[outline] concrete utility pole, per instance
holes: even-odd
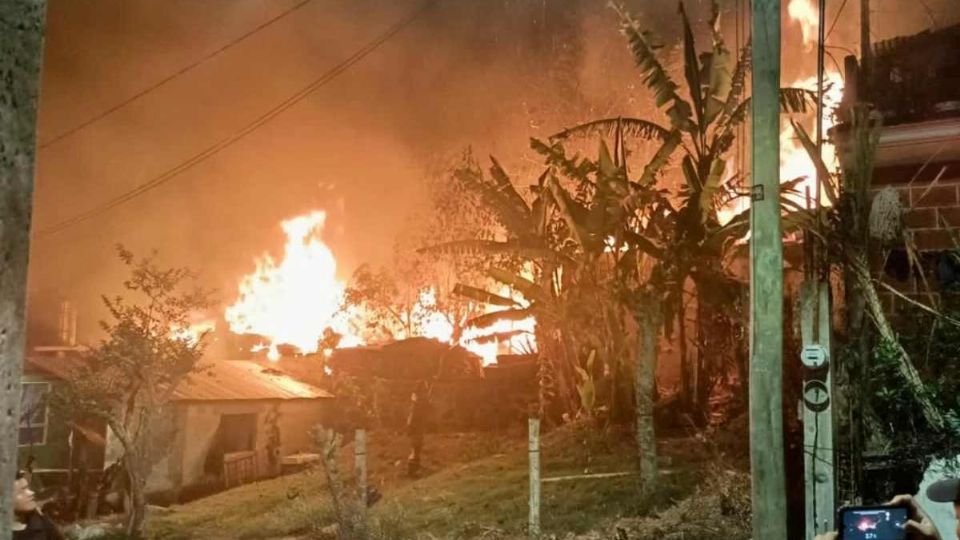
[[[780,124],[779,111],[781,2],[777,0],[752,0],[752,49],[753,63],[752,86],[752,187],[750,256],[751,310],[749,396],[753,526],[753,539],[786,539],[786,503],[782,415],[782,372],[783,262],[779,199],[779,138]]]
[[[0,521],[0,540],[10,540],[12,532],[8,525],[12,518],[12,489],[17,463],[20,387],[24,347],[25,299],[36,138],[36,113],[46,8],[45,0],[5,0],[0,3],[0,252],[3,262],[0,266]]]
[[[806,368],[804,380],[802,409],[804,430],[806,540],[833,529],[835,506],[835,479],[831,367],[831,328],[830,285],[827,281],[809,280],[803,283],[801,290],[801,330],[803,346],[802,359]]]

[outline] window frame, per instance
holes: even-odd
[[[45,398],[42,403],[43,407],[43,420],[42,424],[33,424],[28,420],[26,425],[22,424],[23,411],[21,409],[21,421],[18,421],[18,448],[27,448],[31,447],[44,446],[48,444],[50,407]],[[40,442],[33,442],[21,443],[19,435],[21,429],[33,429],[36,428],[42,428],[42,436]],[[21,396],[20,401],[23,405],[23,397],[26,385],[40,386],[45,387],[42,395],[45,396],[52,390],[52,383],[48,381],[21,381]]]

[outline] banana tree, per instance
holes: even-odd
[[[734,189],[738,176],[730,172],[729,156],[739,127],[743,124],[750,110],[750,98],[744,95],[746,77],[750,69],[749,44],[734,55],[726,46],[719,30],[719,8],[715,2],[708,25],[712,39],[710,50],[698,52],[688,15],[682,2],[678,6],[683,32],[683,72],[686,94],[665,67],[658,54],[659,45],[623,7],[614,6],[621,20],[621,30],[648,89],[667,120],[665,125],[647,119],[620,117],[597,120],[567,129],[553,136],[553,142],[611,133],[617,142],[615,149],[620,161],[625,161],[627,139],[640,138],[658,141],[667,155],[679,149],[682,184],[668,209],[675,225],[665,246],[662,261],[674,302],[663,318],[668,330],[676,319],[681,360],[682,396],[692,411],[704,411],[708,390],[708,378],[703,376],[705,357],[699,347],[692,367],[688,360],[685,318],[684,289],[687,283],[692,283],[697,301],[698,334],[710,309],[718,309],[705,292],[720,290],[719,285],[730,283],[730,276],[721,270],[729,248],[744,237],[749,228],[749,212],[743,212],[722,224],[718,211],[737,197],[745,195]],[[805,89],[786,88],[781,90],[781,108],[784,112],[803,113],[813,108],[814,94]]]

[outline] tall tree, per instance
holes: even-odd
[[[623,8],[617,8],[623,33],[647,88],[651,92],[667,121],[665,125],[647,119],[624,117],[600,119],[567,129],[555,135],[555,141],[606,133],[613,134],[618,143],[614,152],[624,156],[626,139],[635,138],[653,139],[662,143],[661,151],[669,155],[676,149],[681,153],[681,187],[673,198],[676,202],[667,208],[674,223],[664,249],[669,255],[661,258],[670,300],[663,318],[667,328],[677,328],[679,342],[682,401],[698,420],[704,420],[711,386],[703,344],[708,319],[719,310],[718,304],[735,302],[736,294],[713,294],[727,290],[733,281],[725,271],[723,263],[730,248],[747,234],[750,214],[746,211],[721,221],[719,211],[741,194],[734,190],[742,175],[732,173],[729,154],[738,128],[748,118],[751,101],[744,91],[751,64],[750,48],[746,47],[734,55],[726,46],[719,29],[720,9],[714,1],[708,25],[712,39],[709,50],[699,52],[684,4],[680,1],[679,10],[683,33],[683,84],[677,83],[661,57],[655,37]],[[814,93],[803,89],[785,88],[778,92],[781,110],[785,112],[807,112]],[[689,283],[694,287],[697,310],[697,344],[692,356],[688,354],[686,291]],[[788,198],[782,204],[795,207]]]
[[[131,253],[120,246],[119,257],[131,273],[124,283],[126,296],[102,297],[111,319],[100,323],[107,336],[85,355],[82,369],[53,397],[57,406],[102,418],[122,447],[121,462],[129,480],[130,504],[127,510],[126,534],[138,539],[142,534],[146,513],[145,487],[147,478],[164,447],[159,441],[169,440],[169,433],[159,433],[164,414],[170,414],[166,407],[178,386],[192,373],[198,370],[204,346],[203,335],[193,335],[189,330],[191,314],[205,310],[211,305],[210,292],[196,287],[186,287],[192,274],[185,268],[165,268],[158,266],[153,257],[137,259]]]
[[[8,540],[11,536],[10,524],[12,517],[12,486],[15,475],[19,426],[19,404],[24,342],[26,285],[36,140],[36,114],[46,10],[45,0],[21,0],[0,3],[0,205],[0,253],[4,261],[0,268],[0,412],[0,476],[0,540]]]

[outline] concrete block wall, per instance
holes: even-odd
[[[904,225],[911,234],[918,249],[927,256],[955,247],[953,237],[960,238],[960,160],[936,163],[892,166],[876,169],[874,176],[874,192],[890,187],[897,191],[904,208]],[[927,270],[926,285],[919,276],[912,274],[908,279],[901,281],[885,275],[883,281],[909,297],[928,304],[939,299],[938,283],[932,268]],[[904,300],[891,292],[881,290],[880,295],[889,312],[895,311]]]

